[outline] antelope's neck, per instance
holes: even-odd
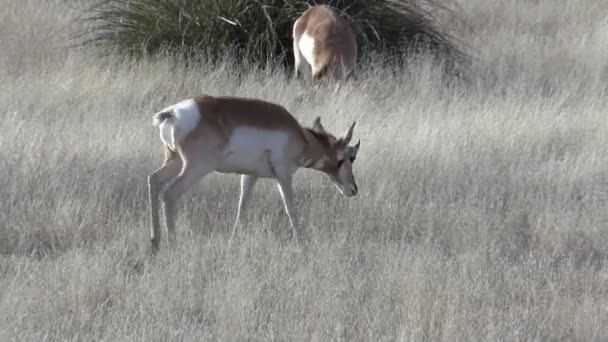
[[[307,129],[304,129],[303,132],[305,136],[307,144],[306,148],[302,154],[299,161],[299,166],[304,168],[321,169],[324,163],[327,158],[324,146],[319,142],[318,138]]]

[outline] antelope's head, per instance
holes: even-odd
[[[318,169],[328,175],[335,185],[344,196],[349,197],[355,196],[358,192],[358,188],[353,173],[353,167],[360,145],[360,140],[355,146],[349,146],[353,133],[356,122],[352,124],[344,137],[340,138],[336,138],[325,130],[320,121],[318,116],[313,123],[312,130],[319,134],[327,136],[328,140],[325,149],[325,156],[324,160]]]

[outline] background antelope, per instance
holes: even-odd
[[[154,251],[158,249],[161,236],[159,224],[159,200],[163,201],[168,240],[175,242],[176,199],[211,171],[241,174],[241,189],[237,213],[230,240],[234,237],[242,215],[258,177],[275,178],[297,243],[296,213],[293,204],[292,175],[301,167],[314,169],[327,174],[344,196],[353,197],[359,192],[351,169],[360,145],[349,146],[355,124],[351,125],[345,137],[338,139],[324,129],[318,116],[311,128],[305,128],[282,106],[260,100],[247,98],[203,96],[182,101],[153,115],[153,124],[158,127],[165,150],[165,159],[161,167],[148,176],[151,217],[151,242]]]
[[[352,29],[345,19],[339,15],[337,11],[325,5],[317,5],[306,10],[295,22],[293,26],[293,46],[295,66],[294,77],[298,77],[303,61],[307,63],[311,71],[312,79],[318,79],[326,74],[332,78],[345,79],[355,66],[357,55],[357,48],[356,37]]]

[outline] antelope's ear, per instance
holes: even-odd
[[[350,127],[345,137],[341,139],[340,140],[343,145],[346,146],[349,144],[352,138],[354,128],[356,124],[356,120]]]
[[[352,152],[354,156],[356,156],[358,152],[360,145],[360,139],[355,146],[353,148]]]
[[[314,120],[312,128],[315,132],[322,133],[326,132],[325,129],[321,123],[321,121],[320,117],[318,117]]]

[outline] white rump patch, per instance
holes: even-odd
[[[298,45],[301,53],[310,65],[314,65],[315,60],[314,51],[315,41],[313,37],[304,32],[300,38]]]
[[[160,136],[163,143],[173,150],[175,150],[177,145],[183,141],[186,136],[196,128],[200,120],[200,114],[199,109],[195,101],[191,99],[187,99],[168,107],[157,113],[154,117],[154,123],[160,128]],[[172,116],[160,122],[159,117],[159,113],[169,112]]]

